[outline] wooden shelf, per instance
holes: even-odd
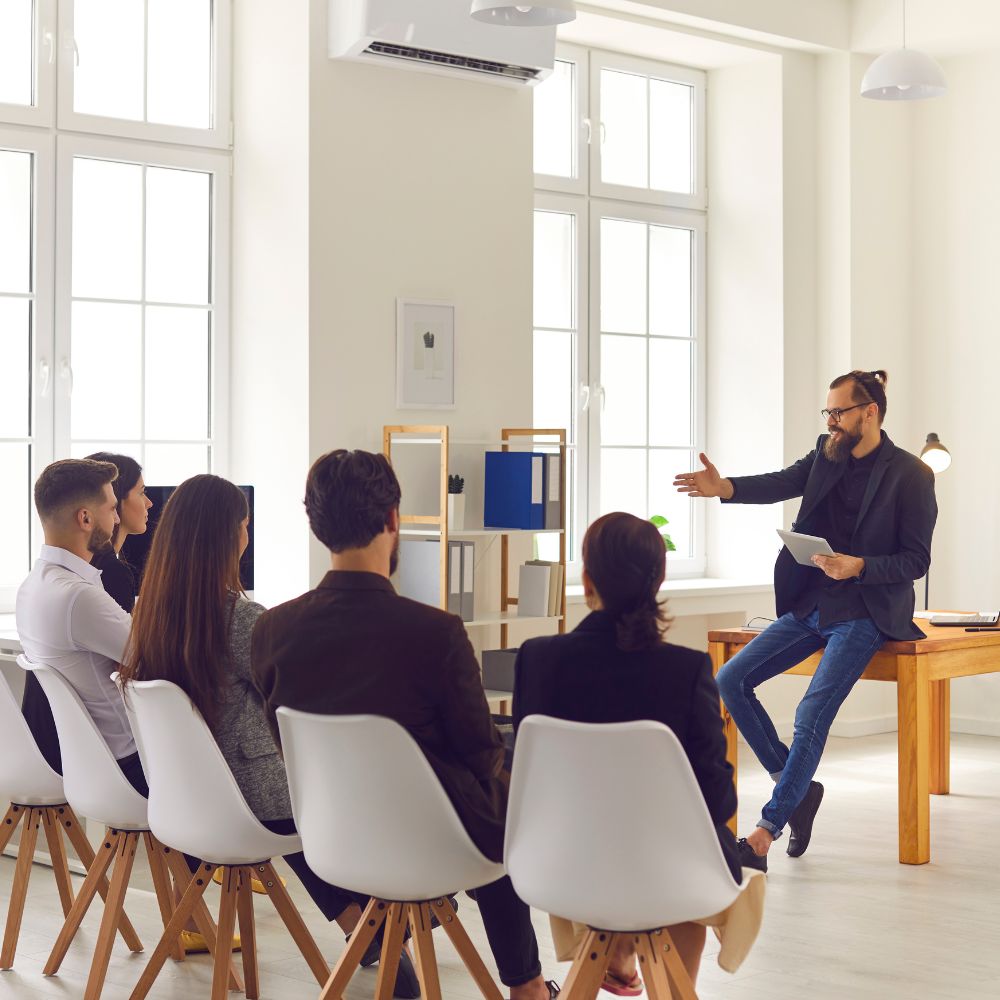
[[[494,625],[507,625],[516,623],[545,622],[559,622],[563,620],[564,615],[550,616],[519,616],[516,610],[512,611],[501,611],[485,614],[478,614],[475,619],[462,622],[467,628]]]
[[[501,535],[563,534],[565,529],[523,529],[501,528],[485,528],[481,529],[471,529],[455,530],[449,529],[448,536],[453,539],[479,537],[489,537]],[[400,531],[400,535],[412,536],[436,537],[440,535],[440,529],[433,529],[407,528],[403,527]]]

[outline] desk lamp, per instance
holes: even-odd
[[[936,475],[947,470],[950,466],[952,459],[949,451],[941,443],[936,433],[928,433],[925,445],[920,454],[921,459]],[[925,577],[925,610],[929,610],[929,569]]]

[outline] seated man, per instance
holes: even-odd
[[[79,695],[128,780],[145,796],[148,790],[122,698],[109,676],[118,669],[130,632],[131,618],[103,589],[100,571],[91,565],[93,555],[108,545],[118,519],[117,501],[111,485],[119,475],[112,463],[71,459],[54,462],[42,471],[34,487],[34,502],[43,528],[45,543],[34,566],[17,593],[15,610],[16,626],[25,654],[34,663],[49,666],[63,675]]]
[[[281,706],[328,714],[371,713],[391,718],[407,729],[427,757],[469,834],[483,854],[496,862],[502,859],[508,775],[502,771],[503,746],[488,709],[474,652],[459,617],[398,596],[389,580],[398,562],[400,485],[385,456],[337,450],[318,459],[308,475],[305,504],[312,532],[331,552],[331,568],[316,589],[260,615],[252,637],[252,668],[265,699],[275,738],[279,738],[274,711]],[[512,1000],[548,1000],[558,989],[544,983],[529,912],[506,877],[475,892],[502,983],[510,987]]]

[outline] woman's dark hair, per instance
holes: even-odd
[[[592,523],[585,534],[582,545],[584,569],[597,591],[604,608],[616,621],[618,647],[625,651],[638,651],[654,647],[663,641],[663,636],[669,626],[669,619],[657,595],[665,576],[666,552],[663,538],[653,524],[629,513],[615,512],[604,515]]]
[[[221,477],[205,474],[190,478],[176,488],[164,506],[151,545],[121,670],[123,681],[165,679],[182,687],[211,726],[215,718],[226,679],[230,648],[229,632],[235,596],[242,592],[239,575],[241,524],[248,515],[248,500],[239,488]]]
[[[339,449],[322,456],[314,463],[308,474],[304,502],[310,526],[317,539],[334,553],[365,547],[384,530],[391,512],[400,506],[401,492],[398,480],[387,458],[380,454]]]
[[[886,388],[888,379],[887,373],[883,370],[867,371],[855,370],[832,380],[829,389],[836,389],[848,382],[853,382],[852,397],[854,403],[873,403],[877,405],[880,425],[884,420],[887,408]]]
[[[118,478],[112,482],[112,487],[117,500],[116,511],[121,515],[122,503],[138,482],[141,476],[142,468],[136,460],[129,456],[115,453],[99,452],[86,457],[90,460],[106,462],[115,465],[118,471]],[[111,544],[115,544],[120,528],[120,524],[116,524],[113,530],[111,538]]]

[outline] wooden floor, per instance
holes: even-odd
[[[750,1000],[939,1000],[999,1000],[1000,980],[1000,739],[964,736],[953,737],[952,796],[931,798],[932,864],[918,867],[900,866],[896,860],[895,735],[831,740],[818,775],[828,788],[808,855],[795,861],[783,854],[784,840],[773,851],[764,929],[753,953],[735,977],[722,972],[714,961],[718,949],[710,934],[699,985],[699,997]],[[44,979],[40,970],[61,922],[57,893],[48,870],[35,867],[14,971],[0,973],[0,1000],[34,1000],[81,997],[98,925],[90,915],[56,978]],[[315,998],[319,991],[265,898],[257,898],[262,996],[271,1000]],[[208,959],[195,957],[180,965],[169,961],[151,995],[156,1000],[191,1000],[208,995],[211,975]],[[150,885],[141,878],[128,897],[128,910],[150,953],[157,942],[158,913]],[[747,833],[771,784],[743,747],[741,830]],[[117,940],[104,993],[107,1000],[126,1000],[146,958],[126,954]],[[445,996],[461,1000],[479,996],[441,933],[435,934]],[[297,884],[289,885],[331,965],[344,946],[340,933],[323,921]],[[546,917],[535,914],[545,976],[562,981],[568,968],[553,960]],[[461,914],[476,944],[492,967],[480,919],[472,901],[461,896]],[[358,973],[346,996],[354,1000],[373,996],[376,970]],[[15,862],[5,857],[0,860],[0,913],[5,914]],[[210,904],[216,901],[217,889],[209,889]]]

